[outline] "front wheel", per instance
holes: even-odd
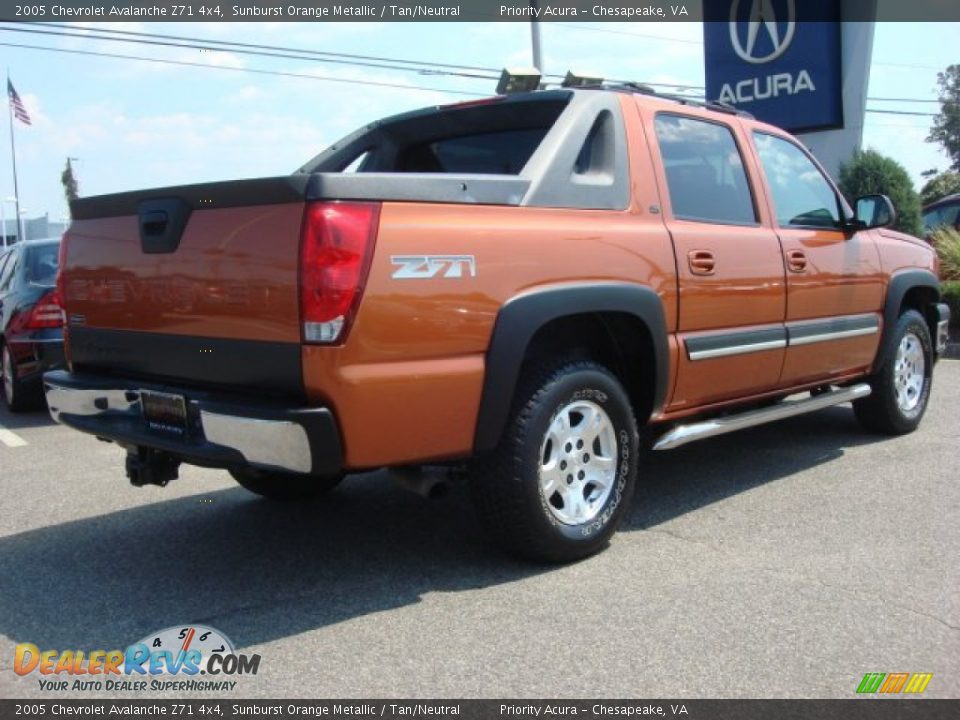
[[[929,327],[921,314],[914,310],[909,310],[900,316],[889,338],[887,346],[880,349],[887,361],[870,377],[871,395],[854,402],[855,415],[868,431],[891,435],[907,434],[917,428],[927,407],[932,383],[933,355]]]
[[[571,362],[527,373],[521,381],[510,422],[497,449],[474,463],[471,473],[471,488],[481,521],[494,540],[509,553],[534,561],[565,562],[588,556],[606,546],[626,512],[635,487],[639,439],[630,401],[620,382],[605,368],[593,362]]]
[[[254,493],[270,499],[285,501],[308,500],[327,493],[334,489],[343,479],[343,475],[321,477],[263,470],[252,468],[230,469],[230,473],[241,486]]]

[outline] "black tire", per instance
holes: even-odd
[[[229,471],[235,480],[247,490],[272,500],[286,501],[309,500],[330,492],[342,481],[343,475],[324,477],[262,470],[251,468],[242,468]]]
[[[872,389],[871,395],[853,402],[855,414],[862,426],[869,431],[889,435],[899,435],[912,432],[917,428],[926,410],[932,385],[933,356],[932,343],[929,328],[923,316],[915,310],[908,310],[900,316],[885,346],[880,349],[886,362],[868,379]],[[903,406],[898,398],[903,358],[899,354],[901,345],[909,335],[919,343],[919,349],[923,359],[923,369],[915,375],[922,375],[922,386],[906,401],[907,407]]]
[[[6,344],[0,344],[0,392],[8,409],[14,413],[18,413],[34,409],[39,405],[39,388],[35,384],[30,384],[17,377],[16,363]]]
[[[606,547],[628,508],[636,485],[639,438],[630,400],[619,381],[603,366],[589,361],[569,361],[540,367],[524,374],[519,384],[511,418],[497,449],[473,462],[470,473],[471,490],[482,525],[495,542],[509,554],[539,562],[567,562],[586,557]],[[584,432],[580,427],[594,407],[602,410],[597,426],[605,428],[591,442],[589,433],[583,436],[588,444],[578,451],[573,436]],[[541,467],[552,466],[561,477],[556,482],[557,491],[547,497],[548,490],[541,490]],[[549,439],[555,421],[563,413],[567,419],[571,443]],[[571,512],[582,502],[584,522],[563,522],[558,514]],[[610,480],[608,495],[588,481],[599,473]],[[593,450],[595,466],[579,462]],[[572,473],[590,472],[572,481]],[[578,406],[585,410],[576,422]]]

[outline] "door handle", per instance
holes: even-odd
[[[700,250],[688,251],[688,262],[691,272],[696,275],[712,275],[715,271],[716,260],[712,251]]]
[[[797,273],[806,272],[808,260],[804,252],[800,250],[792,250],[787,253],[787,264],[789,271]]]

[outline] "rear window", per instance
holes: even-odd
[[[438,173],[519,174],[546,134],[548,128],[534,128],[468,135],[415,145],[406,149],[399,155],[396,169],[400,172]]]
[[[27,253],[26,266],[26,277],[28,282],[39,285],[50,286],[55,285],[58,265],[59,244],[54,243],[31,247]]]
[[[546,91],[530,97],[504,97],[443,107],[430,108],[385,119],[343,139],[300,168],[300,172],[413,173],[519,175],[564,111],[572,97],[570,91]]]

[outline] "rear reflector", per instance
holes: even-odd
[[[303,224],[300,261],[300,294],[304,341],[310,343],[334,343],[343,341],[357,308],[366,281],[379,222],[380,203],[316,202],[307,205]]]

